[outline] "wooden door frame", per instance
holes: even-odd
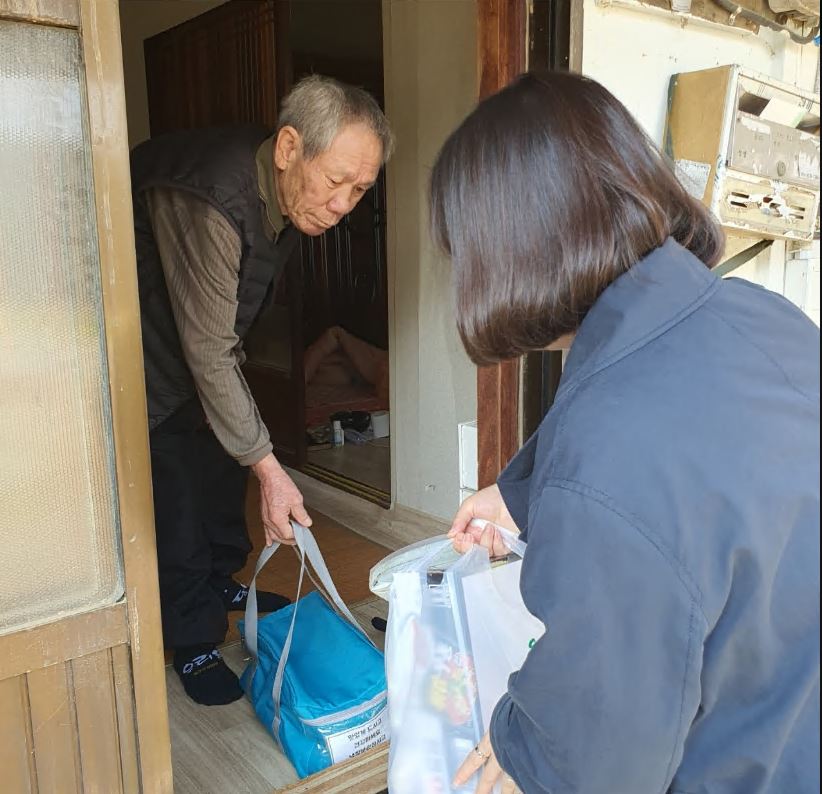
[[[520,446],[519,402],[520,361],[515,359],[489,367],[479,367],[477,373],[478,473],[478,483],[480,488],[490,485]],[[501,89],[526,69],[527,0],[478,0],[479,97],[483,99]]]
[[[116,473],[129,630],[129,642],[134,694],[134,719],[137,726],[136,748],[142,792],[171,792],[173,787],[160,609],[145,386],[139,305],[119,9],[117,0],[80,0],[82,45],[86,67],[87,95],[96,205]]]
[[[522,444],[521,413],[521,363],[518,358],[490,367],[478,368],[477,375],[478,478],[479,488],[491,485]],[[481,100],[501,89],[528,67],[528,0],[478,0],[479,95]],[[582,16],[583,0],[566,0],[570,6],[569,69],[580,72],[582,63]]]

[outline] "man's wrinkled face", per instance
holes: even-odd
[[[284,127],[277,136],[274,149],[274,161],[277,174],[277,191],[282,211],[301,232],[311,236],[317,236],[334,226],[353,209],[365,193],[375,182],[381,165],[382,149],[379,139],[365,124],[352,124],[342,128],[326,151],[309,160],[303,158],[301,137],[293,127]]]

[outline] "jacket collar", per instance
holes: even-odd
[[[259,193],[264,205],[264,224],[267,238],[275,241],[286,226],[286,222],[280,210],[276,190],[276,179],[273,160],[276,135],[271,135],[257,149],[255,160],[257,170]]]
[[[605,290],[584,319],[570,349],[557,395],[557,401],[586,379],[640,348],[692,313],[709,298],[719,286],[721,280],[689,251],[671,237],[664,244],[649,254],[616,280]]]

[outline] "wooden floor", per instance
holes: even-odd
[[[362,445],[347,443],[340,447],[309,451],[308,458],[309,463],[387,494],[391,493],[390,447],[389,438],[376,440]]]
[[[244,699],[228,706],[212,707],[199,706],[187,698],[174,670],[166,668],[175,794],[270,794],[299,782],[295,772],[256,717],[249,702]],[[374,564],[388,554],[388,550],[343,527],[328,517],[311,510],[309,505],[308,510],[314,521],[312,529],[339,593],[380,648],[384,642],[384,634],[374,631],[369,622],[373,616],[387,617],[387,604],[368,591],[368,574]],[[294,597],[299,573],[299,560],[290,548],[281,547],[260,574],[258,587]],[[249,582],[258,555],[265,542],[259,515],[258,492],[252,479],[247,502],[247,520],[254,549],[245,568],[237,577],[239,581]],[[237,673],[241,673],[247,661],[236,625],[243,613],[231,613],[229,634],[222,651],[227,664]],[[343,783],[332,786],[327,775],[315,789],[300,786],[300,791],[347,791]],[[379,791],[383,786],[373,786],[356,794]],[[315,589],[307,577],[303,592]],[[384,764],[378,759],[376,780]]]
[[[187,698],[176,674],[169,666],[166,670],[175,794],[270,794],[297,784],[299,780],[293,768],[257,719],[249,702],[243,699],[227,706],[213,707],[198,706]],[[369,622],[373,616],[387,616],[387,603],[374,597],[352,607],[352,611],[378,646],[383,647],[384,634],[374,631]],[[345,785],[346,770],[339,770],[337,784],[332,784],[335,774],[332,767],[314,787],[310,777],[298,788],[302,792],[353,791]],[[237,673],[241,673],[247,661],[243,646],[236,642],[221,649],[227,664]],[[369,788],[354,788],[360,794],[383,790],[385,786],[385,760],[368,779],[378,781]]]

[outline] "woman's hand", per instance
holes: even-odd
[[[464,785],[478,770],[482,769],[481,776],[475,794],[490,794],[498,780],[502,777],[501,794],[521,794],[512,778],[503,771],[496,758],[490,740],[490,733],[486,733],[480,742],[466,758],[456,774],[453,783],[453,788],[458,788]]]
[[[498,486],[493,485],[477,492],[463,502],[455,517],[448,535],[452,539],[455,550],[465,554],[475,543],[484,546],[492,557],[503,556],[509,552],[500,535],[493,526],[478,526],[470,524],[473,520],[479,519],[520,534],[518,529],[506,507]]]

